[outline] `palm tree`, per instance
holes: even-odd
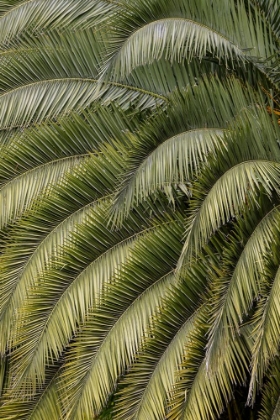
[[[1,418],[39,420],[49,419],[190,420],[245,418],[267,420],[280,418],[280,382],[279,363],[280,215],[279,82],[280,0],[189,0],[0,0],[0,105],[1,147],[0,171],[1,223],[0,366]]]

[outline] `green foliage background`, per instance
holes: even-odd
[[[279,360],[280,326],[280,169],[279,86],[280,0],[0,0],[0,381],[0,418],[7,420],[174,420],[243,419],[280,420],[280,383]]]

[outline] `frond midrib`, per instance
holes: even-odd
[[[150,22],[145,24],[145,25],[138,28],[132,33],[122,45],[121,48],[129,42],[130,42],[131,37],[133,37],[136,33],[140,32],[145,28],[151,25],[167,21],[172,21],[187,22],[206,29],[210,32],[214,33],[219,36],[227,42],[231,44],[237,49],[245,56],[243,50],[230,39],[220,32],[205,24],[191,19],[179,17],[170,17],[168,18],[164,18],[153,21]],[[245,47],[246,50],[249,47]]]
[[[2,190],[9,186],[10,184],[15,182],[19,179],[25,176],[27,176],[39,170],[49,166],[54,165],[61,162],[69,160],[76,160],[74,159],[89,157],[89,153],[80,153],[82,154],[77,154],[63,157],[46,162],[39,165],[19,174],[13,178],[9,179],[6,183],[2,183],[0,186],[0,195],[2,191]]]

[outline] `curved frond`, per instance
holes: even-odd
[[[195,214],[189,225],[187,232],[187,238],[178,265],[179,271],[185,262],[192,256],[197,253],[210,237],[213,232],[232,218],[237,216],[241,211],[241,206],[245,204],[262,185],[270,196],[273,190],[279,192],[278,189],[280,178],[280,163],[263,160],[253,160],[240,163],[227,171],[213,186],[203,201],[201,206]]]
[[[129,178],[125,180],[125,184],[117,198],[115,206],[118,206],[118,202],[121,202],[122,210],[127,216],[130,210],[136,205],[144,200],[151,194],[161,188],[166,194],[170,201],[173,201],[172,191],[170,191],[172,185],[178,186],[185,192],[191,194],[191,180],[198,171],[201,163],[206,160],[206,155],[218,145],[222,140],[223,130],[212,128],[206,128],[204,129],[196,129],[175,135],[171,138],[166,140],[147,156],[132,174]]]
[[[262,107],[258,106],[250,109],[246,108],[230,126],[233,130],[228,133],[224,141],[224,147],[212,154],[193,187],[193,195],[196,199],[192,203],[192,210],[187,224],[186,241],[178,265],[178,270],[187,262],[191,256],[196,254],[218,228],[227,223],[233,218],[237,217],[245,207],[249,208],[250,200],[255,200],[260,191],[264,191],[270,198],[274,192],[279,195],[280,154],[278,145],[276,140],[279,133],[279,127],[269,117]],[[254,124],[258,117],[258,125]]]
[[[225,239],[228,245],[220,264],[218,272],[214,281],[212,293],[211,325],[209,335],[206,358],[208,367],[212,366],[217,366],[218,361],[222,358],[223,348],[228,345],[237,333],[244,318],[248,314],[254,299],[259,295],[260,289],[260,277],[264,271],[265,261],[265,257],[270,247],[274,237],[279,230],[278,226],[280,218],[279,206],[265,205],[262,204],[260,210],[253,206],[254,211],[244,215],[237,225],[237,232]]]
[[[116,42],[112,48],[112,58],[108,66],[113,74],[123,77],[128,74],[136,67],[164,57],[173,62],[180,62],[184,58],[191,60],[194,56],[202,60],[207,56],[217,59],[225,64],[234,66],[233,62],[241,67],[248,58],[251,62],[251,57],[267,58],[272,54],[270,39],[270,33],[264,25],[259,13],[253,9],[251,13],[247,13],[245,1],[226,1],[220,3],[219,12],[204,1],[190,2],[177,1],[168,7],[161,2],[145,2],[135,2],[128,7],[129,11],[123,14],[123,19],[116,20],[115,24],[116,28],[115,32]]]
[[[164,352],[158,361],[156,367],[152,366],[149,370],[149,358],[154,356],[151,351],[146,360],[144,355],[141,365],[137,363],[134,367],[135,371],[130,371],[125,380],[129,387],[124,391],[128,393],[124,398],[124,392],[119,403],[120,407],[116,419],[133,419],[144,420],[148,418],[161,419],[166,419],[166,400],[168,395],[172,390],[175,380],[174,373],[178,367],[183,353],[184,347],[189,339],[189,334],[193,328],[193,319],[191,318],[185,322],[170,344],[166,346]],[[131,391],[133,391],[133,397]]]
[[[270,369],[269,369],[267,382],[265,386],[262,401],[262,408],[260,411],[258,419],[261,420],[275,420],[279,419],[280,413],[280,364],[278,356],[274,361]]]
[[[126,172],[117,191],[114,207],[115,217],[119,222],[132,209],[134,204],[148,197],[149,193],[154,192],[161,187],[173,202],[172,190],[169,185],[178,184],[185,192],[192,181],[197,175],[203,163],[208,157],[209,151],[218,150],[227,139],[228,135],[221,141],[223,134],[232,132],[239,121],[245,118],[255,118],[254,111],[264,105],[262,96],[254,94],[250,88],[245,90],[238,80],[233,78],[223,82],[215,78],[206,79],[206,77],[199,80],[198,85],[188,89],[184,95],[173,94],[169,98],[170,104],[147,124],[142,125],[139,135],[133,137],[133,149],[128,155]],[[204,106],[210,111],[205,114],[200,113]],[[198,136],[205,136],[205,140],[198,141]],[[280,154],[275,145],[273,147],[276,155]],[[275,130],[270,128],[271,135],[275,136]],[[266,126],[272,125],[266,121]],[[261,111],[256,111],[257,115]]]
[[[117,138],[119,142],[127,143],[127,138],[126,133],[133,132],[139,124],[137,116],[132,121],[130,116],[119,108],[112,106],[105,107],[94,105],[92,109],[88,109],[80,113],[72,111],[69,115],[59,118],[57,122],[48,122],[26,129],[22,132],[17,130],[11,133],[10,138],[3,144],[1,149],[0,170],[0,183],[5,183],[17,176],[49,162],[77,155],[83,155],[90,152],[95,153],[106,143],[112,144]]]
[[[116,151],[115,147],[107,145],[103,148],[103,152],[86,160],[65,178],[64,182],[54,188],[52,194],[46,197],[39,207],[35,208],[35,213],[27,216],[20,225],[15,227],[15,234],[11,236],[12,242],[5,250],[1,258],[2,286],[1,301],[2,337],[1,341],[2,351],[5,351],[5,345],[10,345],[11,321],[10,314],[18,313],[18,309],[26,296],[28,290],[48,265],[52,257],[57,254],[67,238],[67,234],[77,228],[76,223],[86,219],[90,208],[90,204],[111,193],[111,189],[115,184],[121,169],[120,150]]]
[[[196,315],[195,311],[201,300],[195,289],[200,288],[205,280],[205,266],[200,266],[192,269],[185,281],[170,291],[170,298],[163,303],[160,313],[148,332],[141,351],[137,356],[136,361],[119,385],[121,390],[116,397],[114,412],[115,419],[142,419],[153,418],[162,420],[166,418],[168,402],[175,382],[175,374],[181,362],[185,347],[194,328]]]
[[[1,204],[0,211],[0,225],[2,229],[8,224],[12,222],[23,213],[25,209],[31,205],[33,200],[37,198],[53,185],[61,180],[65,174],[79,165],[81,161],[85,159],[86,155],[82,155],[78,156],[72,156],[52,162],[46,164],[30,170],[27,172],[13,179],[0,187],[0,200]],[[36,182],[33,181],[35,177]]]
[[[177,281],[173,274],[174,259],[180,248],[180,243],[177,238],[178,229],[183,229],[177,221],[168,226],[164,226],[152,233],[136,246],[133,251],[133,257],[121,270],[116,284],[105,300],[99,311],[90,315],[77,340],[67,358],[63,387],[65,391],[65,404],[69,419],[82,419],[84,414],[88,416],[99,412],[113,389],[119,376],[132,361],[134,355],[138,349],[144,333],[148,326],[152,315],[156,313],[162,300],[171,286]],[[167,249],[164,245],[168,237],[168,244],[173,244],[172,248]],[[94,337],[91,332],[93,328],[98,332]],[[69,390],[69,381],[74,385]],[[145,260],[141,259],[145,254]],[[81,342],[83,350],[81,354]],[[122,341],[118,339],[121,335]],[[75,376],[75,383],[72,382]]]
[[[99,0],[90,1],[80,0],[27,0],[25,1],[20,1],[10,5],[0,17],[0,45],[5,49],[13,40],[17,40],[24,35],[37,35],[46,32],[50,29],[57,29],[62,30],[66,28],[76,28],[82,25],[92,26],[102,22],[116,11],[117,7],[115,3]]]
[[[184,360],[180,369],[177,374],[179,379],[175,385],[174,394],[168,419],[173,420],[180,418],[185,420],[214,419],[218,417],[223,410],[225,403],[229,401],[232,395],[234,383],[243,383],[246,377],[246,366],[248,358],[248,350],[245,339],[241,336],[232,341],[230,346],[224,349],[224,359],[227,363],[220,363],[213,375],[207,370],[206,363],[204,356],[205,337],[207,323],[205,310],[200,312],[200,320],[197,320],[197,327],[190,342],[186,347]]]
[[[53,31],[43,38],[35,36],[27,40],[17,48],[13,46],[9,49],[0,52],[0,85],[1,91],[8,91],[21,86],[27,85],[45,80],[49,80],[70,78],[93,79],[97,79],[103,57],[106,53],[106,36],[100,33],[95,34],[93,30],[81,31],[74,31],[69,30],[62,33]]]
[[[15,343],[22,349],[15,352],[14,365],[21,373],[24,368],[25,375],[32,378],[38,377],[38,382],[42,381],[40,375],[44,371],[44,367],[48,362],[48,358],[56,358],[70,340],[78,325],[84,320],[89,308],[98,306],[101,294],[118,269],[129,257],[139,239],[148,232],[157,229],[149,225],[140,231],[136,226],[141,224],[142,217],[135,214],[134,218],[128,221],[122,230],[113,232],[104,226],[104,221],[108,204],[101,203],[92,211],[84,225],[79,227],[73,235],[73,245],[64,250],[65,254],[55,270],[48,271],[43,278],[43,282],[37,283],[27,297],[27,301],[22,310],[22,319],[18,322],[24,322],[25,326],[24,331],[20,328],[20,334],[15,339]],[[40,317],[37,311],[36,316],[36,331],[40,330],[40,334],[36,334],[36,339],[31,340],[34,335],[34,327],[33,310],[40,305]],[[103,240],[97,237],[102,233]]]
[[[181,61],[185,58],[191,60],[193,56],[203,59],[210,52],[213,56],[217,56],[219,60],[223,59],[227,62],[236,59],[244,61],[245,55],[241,48],[235,45],[228,39],[211,28],[189,19],[180,18],[169,18],[160,20],[150,23],[134,32],[124,43],[120,50],[114,58],[111,64],[114,73],[123,78],[129,74],[134,68],[160,59],[164,57],[172,62]]]
[[[96,80],[85,80],[79,79],[75,80],[67,79],[61,79],[57,80],[49,80],[40,82],[36,82],[26,86],[19,87],[5,93],[0,96],[0,104],[1,108],[0,117],[1,130],[17,127],[25,127],[33,123],[38,123],[48,118],[54,118],[62,113],[66,113],[73,109],[77,109],[89,105],[93,100],[93,94],[96,88]]]
[[[32,124],[36,124],[49,119],[54,119],[61,115],[64,115],[73,110],[80,110],[92,104],[96,100],[100,100],[103,104],[108,104],[114,102],[126,110],[133,102],[141,109],[152,107],[165,102],[165,98],[152,92],[146,92],[139,88],[117,83],[112,83],[102,87],[98,86],[98,81],[94,79],[85,79],[79,78],[75,79],[67,78],[68,79],[48,80],[17,88],[0,96],[0,107],[1,105],[0,120],[1,130],[9,130],[13,128],[25,128]]]
[[[31,400],[17,399],[13,399],[7,394],[3,404],[0,408],[0,414],[2,418],[13,420],[47,420],[51,418],[57,420],[62,418],[62,409],[59,397],[59,391],[57,385],[57,379],[58,375],[56,370],[52,368],[53,369],[49,369],[47,381],[40,393],[39,393]]]
[[[263,274],[265,277],[261,283],[260,290],[260,297],[252,323],[254,327],[252,333],[252,337],[254,342],[252,350],[251,372],[251,376],[248,400],[250,403],[255,401],[257,391],[262,387],[263,380],[270,362],[278,355],[280,330],[279,329],[279,312],[280,276],[279,261],[277,258],[277,248],[274,244],[272,248],[273,252],[266,254],[266,266]],[[279,231],[274,232],[275,245],[277,242],[277,233],[279,236]]]

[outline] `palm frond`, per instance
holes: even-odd
[[[35,213],[26,216],[14,230],[14,235],[11,235],[11,242],[1,257],[2,276],[1,281],[2,290],[1,297],[1,304],[2,334],[1,345],[4,346],[0,351],[5,352],[6,344],[10,345],[11,324],[8,320],[11,314],[17,312],[28,291],[50,262],[53,256],[58,253],[70,232],[74,232],[78,223],[85,222],[92,207],[103,197],[111,193],[111,189],[115,184],[121,168],[120,163],[120,150],[116,151],[115,146],[106,146],[97,156],[93,156],[70,173],[64,181],[53,190],[52,194],[35,207]]]
[[[152,315],[156,313],[161,302],[171,286],[177,281],[173,274],[174,260],[181,246],[177,236],[178,232],[182,227],[177,220],[170,225],[163,226],[149,235],[134,248],[131,259],[121,270],[116,285],[112,287],[99,312],[90,314],[67,358],[63,386],[65,394],[65,404],[69,419],[82,419],[84,415],[89,416],[93,413],[98,413],[114,388],[118,377],[132,361],[135,353],[138,349],[144,333],[148,326]],[[166,239],[171,246],[166,249],[165,244]],[[94,337],[91,332],[93,328],[97,332]],[[122,336],[122,340],[117,340],[118,336]],[[145,260],[139,257],[145,255]]]
[[[128,156],[126,172],[117,191],[114,208],[115,216],[120,222],[126,213],[127,214],[134,204],[146,198],[151,193],[162,187],[168,195],[171,182],[179,184],[186,190],[185,184],[190,183],[192,178],[197,176],[199,169],[210,150],[218,149],[220,136],[212,135],[216,127],[216,133],[223,134],[225,129],[231,132],[243,117],[243,113],[248,118],[251,112],[250,120],[256,117],[254,111],[262,105],[265,109],[263,97],[252,92],[251,88],[245,89],[237,79],[231,79],[222,82],[214,78],[204,78],[199,80],[198,85],[188,89],[184,95],[172,94],[169,98],[170,104],[140,129],[139,134],[133,136],[133,147]],[[197,142],[197,152],[190,154],[193,143],[192,140],[187,148],[183,147],[188,138],[195,138],[202,133],[206,135],[205,142]],[[214,112],[201,113],[201,108],[205,107]],[[277,143],[273,147],[275,154],[279,154]],[[275,130],[270,128],[271,135],[276,136]],[[261,121],[260,112],[256,112]],[[263,122],[270,127],[271,123]],[[182,150],[178,150],[182,144]],[[164,178],[168,175],[168,179]]]
[[[129,11],[123,14],[123,19],[118,18],[115,23],[116,41],[112,48],[112,58],[108,65],[113,73],[123,77],[128,74],[136,67],[164,57],[169,60],[180,62],[184,58],[190,60],[194,57],[199,57],[201,61],[207,56],[216,58],[227,65],[231,65],[235,62],[240,65],[252,57],[268,58],[271,54],[270,33],[264,25],[258,12],[254,9],[249,15],[244,1],[224,1],[224,7],[221,3],[219,12],[201,0],[197,2],[190,1],[187,5],[182,1],[177,1],[174,5],[167,7],[161,2],[135,2],[128,7]]]
[[[46,220],[38,217],[32,221],[38,223],[32,231],[30,228],[30,218],[26,220],[19,230],[13,238],[16,244],[8,249],[3,256],[1,261],[2,273],[1,283],[2,287],[1,306],[0,320],[2,325],[1,332],[1,352],[4,353],[6,348],[11,347],[11,342],[15,341],[16,331],[18,327],[17,322],[20,310],[24,304],[29,290],[34,288],[36,283],[42,274],[50,265],[55,255],[66,243],[70,234],[75,231],[80,224],[84,224],[92,211],[92,207],[99,204],[98,200],[73,213],[64,220],[54,226],[49,225],[48,229],[40,227],[40,235],[39,232],[39,223]],[[15,309],[18,315],[15,318]],[[17,258],[21,254],[21,259]],[[45,205],[43,210],[46,211]]]
[[[217,277],[213,286],[213,294],[211,300],[213,304],[211,312],[211,325],[207,347],[207,365],[215,366],[222,356],[223,348],[228,345],[237,333],[244,318],[248,313],[252,305],[253,300],[259,295],[259,278],[264,269],[264,259],[272,241],[274,236],[278,230],[279,216],[279,206],[272,208],[266,205],[260,211],[253,207],[255,211],[244,216],[244,223],[241,218],[239,224],[240,231],[228,238],[225,238],[228,244],[228,249],[225,253],[217,271]]]
[[[18,47],[13,46],[6,50],[0,52],[0,68],[1,70],[0,83],[1,90],[6,91],[38,81],[56,79],[71,78],[97,79],[100,66],[106,53],[106,36],[99,32],[95,35],[94,31],[90,29],[86,31],[68,31],[61,33],[54,30],[42,39],[37,36],[27,40]]]
[[[82,25],[90,26],[97,25],[106,19],[118,9],[117,5],[111,2],[99,0],[94,0],[93,2],[81,0],[72,0],[60,1],[49,0],[45,1],[39,0],[33,0],[29,1],[20,1],[10,5],[0,17],[0,44],[2,48],[6,48],[14,41],[18,42],[21,37],[39,35],[52,29],[56,29],[60,30],[72,28],[74,29]]]
[[[44,366],[48,361],[45,357],[53,358],[57,358],[59,353],[69,342],[78,325],[84,320],[89,308],[98,306],[101,294],[111,280],[120,265],[125,263],[140,237],[151,230],[157,230],[149,226],[139,232],[135,231],[136,221],[140,226],[141,216],[136,217],[120,231],[112,232],[104,225],[105,213],[103,203],[99,207],[95,208],[84,225],[80,227],[74,235],[74,244],[64,251],[64,255],[62,261],[55,270],[51,270],[43,277],[43,283],[39,280],[28,295],[26,303],[22,308],[22,321],[19,315],[19,325],[25,324],[24,332],[20,327],[20,333],[15,339],[15,343],[23,349],[15,353],[14,363],[15,369],[28,371],[30,377],[34,377],[44,370]],[[29,341],[34,335],[34,320],[32,314],[35,308],[40,308],[40,316],[36,310],[36,329],[41,331],[37,340]],[[102,232],[103,241],[96,236]],[[66,312],[70,315],[65,317]],[[26,363],[28,367],[24,367]]]
[[[246,342],[242,337],[238,337],[230,343],[232,344],[224,349],[224,357],[213,375],[207,370],[206,361],[204,357],[205,335],[207,328],[207,311],[206,314],[203,306],[200,315],[200,320],[197,320],[197,329],[193,332],[193,336],[185,350],[185,357],[180,370],[177,372],[178,380],[175,386],[173,401],[171,399],[171,409],[167,418],[173,420],[180,418],[185,420],[212,419],[219,417],[223,410],[226,402],[228,402],[232,396],[234,383],[244,383],[246,376],[246,368],[249,354]]]
[[[0,100],[1,107],[0,122],[2,130],[18,127],[24,128],[32,123],[38,123],[48,118],[54,118],[62,113],[66,113],[74,108],[78,108],[89,105],[93,100],[93,93],[96,88],[96,80],[83,80],[78,78],[77,80],[66,79],[52,80],[37,82],[21,87],[16,88],[1,95]]]
[[[201,297],[198,292],[202,291],[207,269],[205,264],[194,266],[188,274],[188,278],[178,285],[178,288],[173,286],[168,297],[163,303],[160,313],[152,324],[151,329],[146,333],[147,337],[144,341],[142,351],[136,356],[136,361],[119,385],[120,390],[116,397],[114,408],[114,416],[118,419],[130,419],[134,418],[143,419],[151,418],[158,419],[166,419],[168,403],[175,381],[175,373],[182,361],[182,356],[186,345],[194,328],[196,315],[195,311],[201,302]]]
[[[261,160],[253,160],[250,162],[240,163],[231,169],[217,181],[206,197],[189,226],[187,232],[187,237],[178,266],[179,271],[187,260],[199,251],[203,245],[207,242],[214,231],[234,217],[241,213],[241,206],[245,204],[260,187],[264,185],[270,195],[273,189],[278,190],[280,170],[280,164],[276,162],[272,162]],[[270,185],[266,181],[270,180]]]
[[[279,9],[279,5],[278,0],[267,0],[269,1],[261,0],[254,0],[254,4],[259,8],[261,14],[265,16],[266,22],[267,23],[271,26],[273,33],[277,38],[278,44],[280,41],[280,20],[278,11]]]
[[[116,419],[131,419],[136,418],[143,420],[149,418],[162,419],[166,419],[166,401],[170,392],[172,391],[175,379],[174,374],[180,362],[183,353],[184,347],[189,339],[189,334],[194,328],[192,316],[188,321],[186,321],[171,342],[165,346],[164,352],[154,367],[150,358],[154,358],[158,351],[158,343],[151,349],[146,357],[144,356],[134,366],[129,372],[123,385],[128,385],[123,391],[119,401],[117,399],[117,409]]]
[[[260,411],[258,419],[261,420],[277,420],[280,415],[280,365],[279,358],[277,357],[270,368],[268,374],[268,379],[266,384],[264,390],[262,401],[262,408]]]
[[[131,73],[134,68],[162,58],[163,57],[173,62],[180,61],[185,58],[191,60],[193,56],[203,59],[209,51],[213,56],[217,56],[219,60],[224,59],[226,62],[235,60],[244,61],[245,57],[244,52],[221,34],[202,24],[189,19],[177,18],[169,18],[160,20],[150,23],[134,32],[124,43],[110,65],[117,76],[123,78]]]
[[[4,402],[0,409],[0,413],[1,417],[10,420],[46,420],[50,418],[57,419],[62,419],[62,409],[59,397],[59,391],[57,385],[58,372],[57,367],[53,367],[48,370],[47,381],[43,388],[32,400],[21,398],[17,399],[11,398],[11,395],[7,394],[4,398]]]
[[[0,189],[0,199],[1,203],[0,212],[0,223],[1,229],[12,222],[24,212],[25,209],[31,205],[33,200],[39,197],[39,195],[45,193],[50,186],[60,181],[65,174],[81,163],[86,157],[86,155],[79,155],[54,161],[30,170],[6,183]],[[34,176],[36,179],[36,183],[34,183]]]
[[[56,119],[59,115],[64,115],[73,110],[80,110],[90,105],[96,100],[100,100],[102,103],[107,104],[114,102],[124,109],[128,109],[131,104],[137,105],[141,109],[152,107],[162,104],[167,100],[164,97],[152,92],[147,92],[140,88],[118,83],[112,83],[102,87],[98,83],[97,79],[67,78],[65,79],[47,80],[16,88],[1,95],[0,98],[0,104],[1,108],[0,117],[1,130],[9,130],[13,128],[25,128],[32,124],[37,124],[50,119]]]
[[[90,152],[95,153],[105,142],[112,143],[117,139],[121,142],[126,143],[126,133],[135,131],[139,123],[136,114],[132,121],[130,115],[113,106],[103,107],[95,105],[93,107],[80,113],[72,112],[68,115],[58,119],[58,122],[47,122],[23,131],[16,130],[7,138],[1,148],[0,171],[0,183],[5,183],[17,176],[49,162],[77,155],[83,155]]]
[[[202,75],[209,74],[218,74],[221,78],[225,77],[225,69],[217,64],[219,63],[208,60],[201,62],[199,59],[195,58],[190,62],[185,60],[181,63],[168,61],[164,56],[160,59],[135,68],[132,71],[127,77],[123,79],[113,74],[110,80],[112,82],[121,82],[130,85],[142,86],[142,88],[148,91],[156,92],[162,95],[166,95],[175,91],[179,88],[182,92],[190,86],[195,86]]]
[[[279,262],[277,258],[277,238],[279,231],[274,232],[274,241],[272,248],[265,258],[265,269],[263,274],[265,277],[261,283],[260,290],[260,298],[257,305],[255,315],[252,321],[254,328],[252,332],[252,336],[254,343],[252,349],[251,374],[250,387],[249,391],[248,402],[254,402],[256,398],[257,393],[262,386],[264,377],[270,362],[278,355],[279,343],[279,279],[280,273],[279,266]]]
[[[238,216],[242,210],[257,193],[263,189],[267,195],[271,196],[273,191],[279,192],[278,185],[280,154],[276,139],[280,129],[259,106],[253,110],[246,108],[237,120],[231,124],[236,130],[227,134],[228,139],[225,139],[225,147],[209,158],[207,164],[193,187],[193,195],[199,199],[193,202],[193,211],[188,221],[185,244],[178,266],[179,270],[185,262],[205,244],[213,232],[233,218]],[[249,124],[254,124],[256,114],[258,117],[259,125],[248,130]],[[270,142],[265,142],[266,135],[269,135]],[[252,134],[252,141],[249,140]]]
[[[205,129],[195,129],[176,135],[171,138],[166,140],[147,156],[132,174],[129,179],[125,179],[125,187],[121,191],[117,198],[116,207],[120,201],[123,213],[127,216],[132,208],[146,199],[150,195],[160,189],[164,191],[170,201],[174,200],[172,193],[171,186],[174,185],[179,187],[188,194],[191,194],[191,180],[199,170],[201,163],[206,160],[207,154],[216,147],[218,143],[222,141],[223,130],[213,128]]]

